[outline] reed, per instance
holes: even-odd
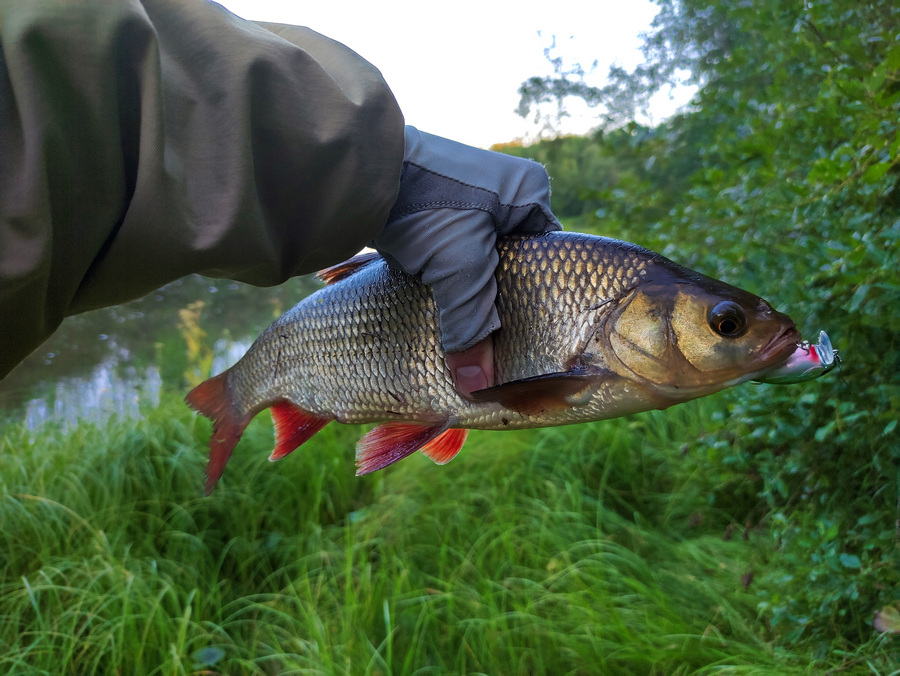
[[[285,674],[556,674],[819,673],[848,659],[787,650],[757,616],[759,599],[747,575],[778,572],[778,557],[765,533],[734,530],[735,515],[755,501],[752,494],[723,511],[713,497],[724,481],[741,482],[717,463],[691,455],[692,442],[714,425],[725,401],[719,396],[660,412],[595,424],[526,432],[472,433],[463,453],[442,468],[418,454],[371,477],[355,478],[352,449],[361,429],[331,424],[297,452],[273,466],[265,460],[272,443],[271,424],[263,416],[251,425],[217,490],[207,499],[202,492],[208,422],[190,414],[174,393],[140,419],[81,426],[66,434],[48,425],[34,432],[12,424],[3,431],[0,459],[0,672],[31,674]],[[881,666],[890,664],[889,643],[868,644],[866,658]]]

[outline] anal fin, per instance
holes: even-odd
[[[330,420],[315,416],[288,401],[281,401],[270,406],[275,427],[276,444],[268,459],[273,462],[285,457],[309,439],[327,424]]]
[[[448,431],[449,421],[434,424],[407,422],[391,422],[382,424],[370,431],[358,441],[356,454],[357,476],[361,476],[383,468],[408,456],[436,439]]]

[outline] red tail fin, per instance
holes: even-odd
[[[209,495],[219,479],[234,449],[254,414],[242,414],[237,408],[232,398],[232,394],[228,384],[227,371],[205,381],[191,391],[186,397],[186,401],[190,407],[214,421],[212,435],[210,441],[210,455],[205,486],[206,495]]]

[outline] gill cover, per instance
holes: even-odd
[[[717,390],[743,380],[787,358],[796,342],[797,333],[792,321],[758,297],[720,282],[699,275],[690,280],[676,279],[639,286],[615,310],[607,325],[608,342],[614,357],[628,373],[665,390],[689,390],[712,387]]]

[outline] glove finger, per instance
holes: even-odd
[[[513,233],[537,234],[562,228],[550,209],[550,186],[548,174],[542,165],[534,161],[476,148],[422,132],[407,126],[405,158],[399,193],[388,222],[412,213],[441,209],[479,210],[490,216],[497,231],[501,235]]]
[[[487,257],[480,260],[470,259],[455,265],[453,270],[445,273],[446,267],[437,262],[428,268],[432,278],[430,284],[439,313],[443,349],[447,352],[456,352],[466,350],[482,340],[500,327],[499,316],[495,307],[496,285],[494,273],[498,260],[497,251],[492,248]]]
[[[391,223],[372,244],[390,263],[410,274],[417,275],[431,288],[439,313],[443,349],[447,352],[462,351],[472,346],[501,326],[495,305],[496,285],[494,274],[499,259],[496,247],[496,233],[490,220],[478,211],[463,211],[451,209],[438,209],[405,216]]]

